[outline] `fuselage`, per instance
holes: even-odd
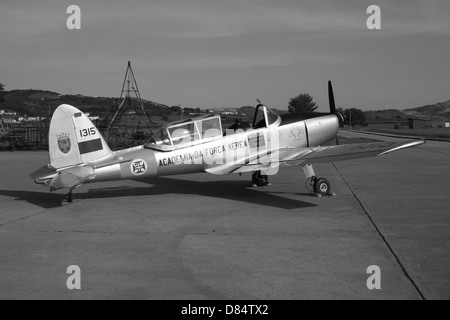
[[[105,166],[100,163],[92,163],[95,171],[95,177],[88,182],[95,182],[128,179],[139,180],[153,177],[205,172],[209,168],[232,161],[251,161],[255,162],[262,161],[278,161],[270,157],[274,150],[307,148],[321,145],[335,138],[339,124],[338,119],[334,114],[290,123],[282,123],[274,127],[266,127],[233,133],[208,139],[194,139],[186,144],[171,151],[164,151],[158,150],[150,145],[141,146],[114,152],[115,156],[119,163]]]

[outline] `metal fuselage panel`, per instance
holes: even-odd
[[[190,145],[184,148],[179,148],[169,152],[165,152],[139,147],[119,151],[115,152],[115,156],[121,163],[95,169],[95,178],[89,182],[95,182],[126,179],[138,180],[160,176],[205,172],[206,169],[240,159],[244,159],[264,150],[288,148],[303,148],[317,146],[335,138],[339,124],[336,115],[328,115],[271,128],[262,128],[225,136],[209,142],[195,141]]]
[[[335,138],[338,132],[339,126],[339,121],[336,115],[328,115],[315,118],[305,120],[305,124],[307,128],[308,139],[309,143],[309,147],[319,146]]]

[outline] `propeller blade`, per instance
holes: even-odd
[[[330,113],[333,114],[337,114],[340,120],[342,119],[342,116],[338,113],[336,113],[336,109],[334,96],[333,89],[331,81],[328,81],[328,91],[329,101]],[[336,145],[339,145],[339,142],[338,135],[336,135]]]
[[[328,89],[329,101],[330,113],[334,114],[336,113],[336,109],[334,97],[333,89],[331,81],[328,81]]]

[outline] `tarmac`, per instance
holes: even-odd
[[[75,201],[71,204],[64,202],[64,192],[49,193],[48,189],[34,184],[28,174],[49,162],[46,152],[0,152],[0,299],[450,299],[450,142],[429,142],[425,145],[378,157],[315,165],[316,174],[330,180],[335,197],[316,197],[306,189],[303,171],[299,167],[282,168],[278,175],[270,177],[271,186],[260,188],[250,187],[250,175],[213,176],[205,173],[156,179],[142,182],[122,181],[85,185],[75,191]],[[81,270],[81,290],[69,290],[66,285],[69,275],[66,268],[76,264]],[[368,266],[377,265],[381,272],[381,289],[368,290]],[[399,139],[347,132],[345,136],[360,136],[389,141]]]

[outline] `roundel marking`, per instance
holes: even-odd
[[[133,175],[138,176],[145,174],[148,168],[148,166],[145,160],[139,159],[132,161],[130,167],[131,172]]]

